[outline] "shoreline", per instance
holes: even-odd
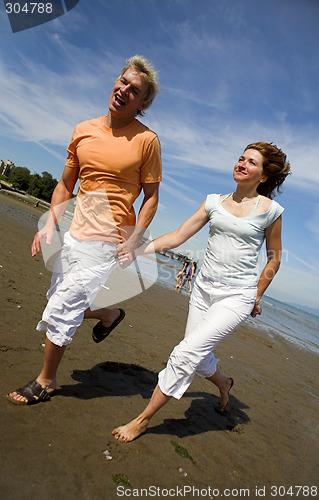
[[[14,406],[6,401],[5,395],[35,377],[42,365],[44,334],[34,330],[46,303],[45,295],[50,282],[50,273],[44,266],[41,255],[31,259],[30,248],[34,233],[35,218],[39,211],[16,199],[11,203],[22,212],[20,220],[13,223],[13,216],[0,215],[0,230],[2,235],[0,296],[2,315],[0,341],[1,370],[0,383],[1,424],[0,487],[2,500],[18,499],[79,500],[117,499],[117,486],[131,488],[117,480],[128,478],[133,488],[149,488],[153,485],[162,488],[234,489],[249,488],[251,498],[256,498],[256,487],[265,488],[270,499],[271,486],[316,485],[319,464],[317,423],[318,405],[318,356],[294,345],[277,335],[273,339],[266,336],[263,331],[244,325],[217,346],[216,352],[221,370],[235,381],[227,411],[222,416],[214,409],[220,400],[213,384],[196,377],[184,397],[178,401],[172,401],[154,417],[146,434],[129,444],[119,443],[111,435],[112,429],[129,421],[143,410],[157,382],[157,373],[163,368],[172,349],[182,339],[187,315],[188,297],[156,284],[141,294],[121,304],[127,313],[125,319],[103,343],[97,345],[90,339],[94,320],[84,321],[64,355],[58,374],[58,389],[49,402],[25,407]],[[196,463],[176,452],[172,441],[184,448]],[[104,450],[109,450],[112,460],[105,460]]]

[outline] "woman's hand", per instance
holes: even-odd
[[[262,311],[261,307],[259,305],[259,301],[256,300],[254,307],[250,314],[252,317],[256,317],[257,315],[261,315]]]

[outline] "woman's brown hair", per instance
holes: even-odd
[[[280,187],[286,178],[291,173],[290,169],[290,165],[286,158],[286,155],[276,146],[271,143],[261,142],[257,142],[249,145],[245,148],[245,151],[249,149],[257,149],[263,157],[263,172],[267,177],[266,181],[260,183],[257,189],[258,193],[272,199],[275,195],[275,191],[280,194]]]

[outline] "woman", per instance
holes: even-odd
[[[190,294],[192,290],[192,283],[191,285],[192,279],[193,279],[196,272],[197,267],[197,263],[193,261],[191,266],[188,272],[183,281],[179,286],[175,287],[177,290],[181,290],[185,284],[188,281],[189,289],[188,293]]]
[[[186,275],[187,273],[187,269],[190,263],[191,262],[187,259],[185,259],[184,262],[182,270],[176,275],[176,281],[177,285],[174,287],[176,290],[180,288],[181,283]]]
[[[223,375],[217,367],[217,360],[211,352],[219,342],[242,324],[250,314],[254,317],[261,313],[260,300],[279,268],[281,257],[281,215],[284,209],[272,198],[290,172],[290,166],[284,153],[274,145],[262,142],[248,145],[234,167],[233,178],[237,185],[235,192],[227,195],[210,194],[198,211],[185,222],[175,231],[165,235],[142,247],[139,253],[149,253],[177,247],[194,235],[209,221],[210,230],[204,263],[194,285],[194,289],[191,296],[188,319],[184,339],[175,347],[170,356],[166,368],[159,373],[158,384],[146,409],[135,419],[128,424],[115,429],[112,433],[116,439],[126,442],[133,440],[146,430],[150,420],[157,411],[172,398],[180,399],[189,386],[195,373],[215,384],[219,389],[221,397],[220,410],[224,411],[228,403],[229,392],[233,384],[233,379]],[[258,256],[264,240],[266,241],[267,262],[258,280],[257,269]],[[118,258],[124,266],[130,262],[131,256],[124,254]]]

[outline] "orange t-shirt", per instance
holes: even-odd
[[[129,228],[133,229],[135,224],[135,215],[133,204],[140,193],[142,188],[142,183],[152,183],[161,181],[161,149],[157,135],[136,119],[127,126],[121,129],[110,129],[104,125],[105,116],[99,118],[82,122],[76,126],[68,150],[66,166],[79,168],[79,175],[80,183],[77,195],[76,206],[70,232],[75,238],[119,242],[119,237],[126,239],[129,235]]]

